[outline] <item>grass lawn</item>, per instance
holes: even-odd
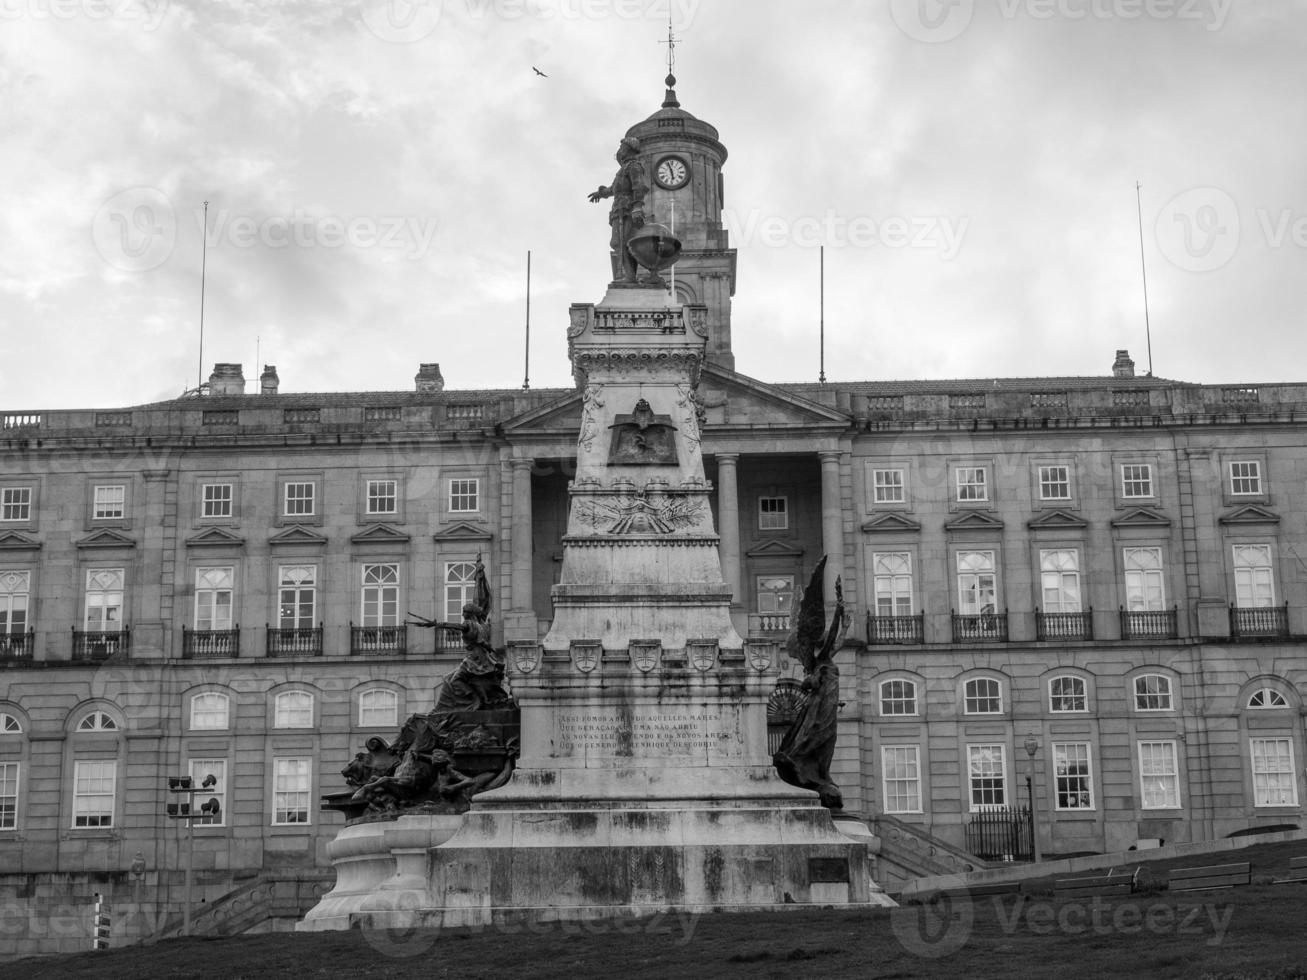
[[[1246,887],[1172,895],[1160,889],[1109,898],[1057,899],[1036,881],[1027,894],[863,912],[807,909],[786,913],[721,914],[588,923],[541,923],[517,928],[276,934],[218,939],[189,938],[115,950],[18,961],[2,967],[5,980],[114,977],[135,980],[261,980],[265,978],[493,978],[497,980],[674,977],[717,978],[973,978],[1056,977],[1207,978],[1211,980],[1285,980],[1307,976],[1307,884],[1264,884],[1304,849],[1302,841],[1201,858],[1151,862],[1154,881],[1164,881],[1166,868],[1252,860],[1255,884]]]

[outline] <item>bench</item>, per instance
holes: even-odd
[[[1054,880],[1054,893],[1059,897],[1074,897],[1090,895],[1106,895],[1129,894],[1133,891],[1138,872],[1117,872],[1113,869],[1104,874]]]
[[[1251,880],[1251,866],[1249,862],[1171,870],[1168,879],[1168,891],[1183,891],[1222,888],[1249,884]]]
[[[1307,855],[1291,858],[1289,866],[1289,873],[1285,876],[1273,879],[1272,884],[1299,882],[1307,882]]]
[[[969,886],[944,888],[931,892],[925,897],[927,901],[937,898],[946,897],[950,899],[974,899],[988,896],[1018,894],[1022,884],[1021,880],[979,883]]]

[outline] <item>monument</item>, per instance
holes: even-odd
[[[660,275],[682,251],[673,234],[646,214],[650,170],[640,155],[651,148],[629,135],[618,148],[619,175],[589,199],[612,199],[612,280],[601,302],[570,307],[569,354],[582,405],[560,579],[552,593],[554,620],[543,641],[511,643],[505,657],[521,727],[515,768],[505,784],[476,793],[464,814],[406,814],[393,821],[346,827],[332,847],[338,885],[306,919],[303,928],[484,924],[521,918],[578,919],[664,912],[893,904],[872,881],[874,839],[861,824],[831,820],[840,799],[828,772],[839,688],[830,658],[844,636],[842,598],[824,641],[819,621],[809,653],[809,706],[774,762],[768,751],[765,707],[779,670],[762,646],[747,649],[729,617],[733,591],[723,578],[700,441],[697,386],[708,343],[706,307],[678,302]],[[820,569],[808,591],[808,626],[823,612]]]

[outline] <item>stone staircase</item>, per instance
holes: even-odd
[[[203,903],[191,915],[191,935],[228,936],[249,932],[290,931],[333,885],[335,877],[334,871],[296,870],[266,870],[243,882],[215,900]],[[184,916],[176,915],[169,918],[155,938],[170,938],[182,935]]]
[[[912,826],[894,817],[881,814],[869,820],[873,831],[880,840],[880,852],[878,856],[879,883],[890,893],[896,893],[909,881],[926,876],[957,874],[986,869],[992,865],[966,851],[942,840],[917,827]]]

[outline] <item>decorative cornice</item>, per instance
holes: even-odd
[[[945,523],[943,528],[948,531],[962,531],[979,530],[983,531],[1000,530],[1005,526],[1003,521],[983,511],[969,511]]]
[[[493,535],[489,529],[464,522],[460,522],[436,532],[432,538],[439,543],[451,543],[481,541],[486,542],[492,540]]]
[[[188,547],[245,547],[245,538],[223,528],[214,527],[205,530],[186,539],[184,543]]]
[[[921,524],[898,512],[888,512],[877,515],[861,524],[861,530],[868,533],[899,532],[919,533],[921,529]]]
[[[9,530],[0,533],[0,550],[10,551],[27,550],[37,550],[42,547],[42,543],[33,538],[15,531]]]
[[[1253,525],[1278,524],[1281,519],[1278,515],[1267,509],[1257,505],[1246,505],[1224,515],[1218,518],[1218,523],[1226,526],[1235,525]]]
[[[800,558],[804,553],[803,549],[790,542],[777,540],[772,540],[756,546],[746,551],[746,556],[752,558]]]
[[[136,548],[136,541],[124,534],[115,530],[106,528],[98,530],[84,538],[75,542],[75,546],[80,549],[107,548]]]
[[[1027,524],[1028,528],[1033,531],[1047,530],[1051,531],[1068,530],[1082,530],[1088,526],[1088,522],[1084,519],[1065,510],[1055,509],[1031,519]]]
[[[328,538],[324,535],[311,530],[302,525],[293,525],[269,538],[269,545],[274,547],[281,546],[300,545],[324,547],[328,544]]]
[[[1115,528],[1169,528],[1172,523],[1170,519],[1161,514],[1146,508],[1138,508],[1128,512],[1122,516],[1111,521],[1111,525]]]
[[[411,540],[411,536],[388,525],[379,524],[351,536],[350,540],[351,544],[406,544]]]

